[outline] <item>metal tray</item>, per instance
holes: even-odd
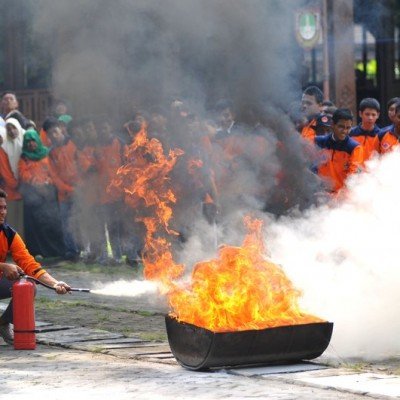
[[[256,330],[216,333],[206,329],[178,321],[170,316],[166,316],[165,321],[170,348],[175,358],[183,367],[193,370],[204,370],[204,369],[262,365],[297,362],[303,360],[309,360],[319,357],[327,348],[331,338],[333,327],[333,323],[328,322],[286,326]]]

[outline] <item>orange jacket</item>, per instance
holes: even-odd
[[[49,147],[51,147],[52,144],[49,138],[48,137],[47,132],[42,128],[40,131],[40,138],[44,146]]]
[[[305,126],[303,128],[301,132],[301,136],[305,139],[313,142],[316,136],[316,131],[315,129],[317,122],[316,118],[314,118]]]
[[[113,138],[113,140],[108,144],[100,146],[96,149],[96,165],[99,176],[99,192],[100,197],[99,199],[101,204],[106,204],[116,201],[115,194],[111,192],[107,192],[107,188],[115,176],[118,169],[123,164],[123,147],[121,143],[117,138]]]
[[[93,145],[87,145],[82,148],[77,148],[77,161],[80,172],[81,178],[82,178],[79,182],[80,189],[83,194],[83,199],[85,203],[91,205],[98,204],[99,196],[99,178],[97,172],[97,163],[95,154],[96,149]]]
[[[19,169],[19,176],[21,182],[26,183],[33,185],[39,185],[52,184],[56,186],[58,190],[67,191],[71,190],[71,188],[59,179],[57,175],[51,167],[50,162],[48,157],[43,158],[37,161],[21,157],[18,165]]]
[[[18,200],[22,198],[17,190],[18,182],[14,176],[10,166],[8,157],[4,149],[0,147],[0,173],[1,187],[6,191],[9,200]]]
[[[342,141],[334,141],[332,134],[329,134],[324,136],[317,136],[315,139],[315,143],[319,148],[323,149],[323,160],[316,167],[316,171],[320,176],[328,179],[331,184],[332,191],[336,192],[342,188],[349,174],[361,172],[363,164],[363,149],[361,145],[348,136]]]
[[[374,152],[379,152],[379,143],[378,136],[380,129],[375,125],[372,131],[367,131],[361,128],[361,124],[352,128],[349,135],[351,138],[355,140],[363,146],[364,161],[366,161],[372,156]]]
[[[75,144],[71,140],[67,140],[63,145],[52,148],[49,154],[50,164],[54,172],[60,181],[64,183],[68,188],[68,190],[62,190],[62,187],[58,187],[58,201],[65,201],[69,199],[73,192],[74,188],[77,184],[79,180],[79,172],[77,162],[77,149]]]
[[[385,132],[381,132],[378,136],[379,145],[378,150],[380,154],[384,154],[392,151],[393,149],[399,145],[399,142],[400,138],[395,135],[392,130],[390,130]]]
[[[24,270],[24,272],[28,275],[38,278],[46,272],[39,263],[37,263],[33,257],[28,251],[20,235],[14,231],[11,227],[6,224],[0,225],[0,262],[5,263],[7,258],[7,254],[10,253],[15,263]],[[2,273],[0,271],[0,278]]]
[[[77,159],[79,167],[83,174],[86,174],[91,172],[95,170],[96,167],[95,148],[94,146],[86,145],[85,147],[81,148],[77,148]]]

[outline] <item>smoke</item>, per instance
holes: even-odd
[[[142,281],[136,280],[130,281],[122,280],[118,280],[105,285],[103,284],[99,284],[93,289],[90,291],[95,294],[114,296],[119,296],[136,297],[146,295],[153,295],[157,293],[158,287],[157,283],[150,281]]]
[[[294,207],[306,208],[315,202],[313,195],[319,186],[318,178],[309,173],[300,140],[285,112],[294,99],[300,100],[298,63],[299,51],[294,39],[294,12],[304,1],[285,2],[274,0],[235,1],[225,0],[117,0],[112,2],[101,0],[67,1],[39,0],[32,11],[33,31],[43,46],[49,50],[53,65],[52,77],[54,94],[72,103],[71,113],[74,118],[100,115],[107,115],[118,121],[117,127],[133,117],[133,110],[142,109],[148,112],[155,106],[164,106],[168,113],[171,100],[177,98],[183,99],[185,106],[201,120],[215,118],[210,110],[220,98],[232,99],[240,130],[246,134],[258,123],[261,127],[256,134],[264,139],[264,150],[252,136],[242,139],[241,154],[235,158],[236,167],[224,184],[219,193],[220,204],[223,205],[222,223],[240,208],[256,209],[281,214]],[[187,158],[196,154],[207,164],[209,153],[198,145],[205,130],[200,129],[190,136],[187,121],[181,127],[177,121],[169,121],[168,140],[174,147],[183,147]],[[187,221],[202,217],[200,208],[193,211],[193,204],[201,202],[202,192],[186,190],[179,194],[181,200],[175,208],[175,228],[189,236]],[[185,186],[192,189],[186,172],[179,174],[179,168],[186,170],[185,162],[177,166],[173,187]],[[83,225],[92,227],[95,216],[92,208],[74,217]],[[212,165],[218,178],[226,167],[224,157],[214,145],[215,159],[222,161]],[[205,180],[210,173],[203,169]]]
[[[400,152],[396,151],[380,160],[374,159],[368,163],[369,172],[351,178],[349,183],[350,189],[345,198],[308,211],[303,216],[295,218],[286,217],[267,227],[267,243],[272,252],[272,257],[283,266],[297,287],[302,289],[304,294],[304,305],[307,310],[334,323],[334,333],[330,350],[332,355],[342,357],[361,357],[365,359],[377,359],[399,354],[400,321],[398,317],[398,305],[400,301],[398,286],[400,271],[398,263],[398,239],[400,235],[400,215],[396,212],[400,190],[397,172],[400,167]]]
[[[51,51],[54,60],[53,85],[56,93],[73,101],[76,106],[76,112],[119,112],[114,108],[123,108],[130,113],[132,106],[152,106],[178,96],[204,106],[208,102],[224,97],[233,98],[238,109],[249,102],[256,103],[265,98],[277,105],[286,105],[298,96],[293,90],[299,89],[296,79],[296,53],[293,47],[293,33],[287,21],[293,19],[293,2],[268,1],[190,0],[184,2],[177,0],[116,0],[111,3],[104,0],[66,1],[40,0],[35,9],[33,19],[36,33]]]

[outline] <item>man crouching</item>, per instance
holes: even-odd
[[[0,189],[0,299],[11,298],[11,289],[14,281],[18,279],[21,273],[31,276],[48,285],[53,286],[58,294],[65,294],[71,289],[69,285],[55,279],[41,267],[41,266],[28,251],[20,235],[5,222],[7,213],[6,192]],[[13,344],[13,332],[11,325],[13,321],[12,306],[12,300],[0,318],[0,335],[6,343]],[[9,253],[15,264],[5,262]]]

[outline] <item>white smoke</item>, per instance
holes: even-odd
[[[92,293],[97,294],[113,296],[122,296],[135,297],[145,295],[152,295],[158,293],[158,283],[151,281],[135,280],[131,281],[123,280],[117,280],[119,281],[112,282],[108,284],[96,284],[97,288],[91,290]]]
[[[400,181],[397,174],[400,169],[400,152],[396,151],[380,160],[374,159],[368,165],[369,172],[351,178],[349,182],[350,190],[345,199],[308,211],[301,217],[283,219],[267,228],[267,243],[274,259],[281,263],[296,286],[304,291],[303,304],[308,310],[334,323],[334,332],[330,350],[334,355],[342,357],[361,357],[365,359],[376,359],[400,354],[400,321],[398,308],[400,303],[400,292],[398,288],[400,275],[399,255],[400,225],[400,214],[397,210],[400,192]]]

